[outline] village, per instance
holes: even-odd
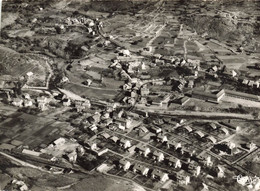
[[[240,175],[247,177],[259,177],[259,147],[260,89],[259,62],[254,61],[260,58],[258,53],[250,47],[227,43],[210,37],[207,33],[200,34],[188,24],[188,18],[195,14],[202,15],[206,12],[228,20],[228,22],[252,22],[245,16],[240,17],[234,12],[216,11],[211,4],[197,4],[187,7],[165,1],[158,1],[149,7],[139,10],[134,16],[126,15],[124,21],[120,20],[120,14],[97,16],[101,12],[91,13],[80,10],[76,12],[71,8],[63,11],[57,11],[57,15],[42,17],[55,9],[38,7],[40,13],[33,19],[19,19],[20,33],[14,33],[13,24],[3,29],[4,38],[0,41],[9,48],[15,49],[18,53],[14,53],[9,50],[3,54],[7,59],[11,53],[20,62],[24,59],[29,66],[17,72],[17,76],[6,74],[0,76],[0,154],[28,162],[56,175],[80,172],[89,174],[98,173],[106,176],[134,182],[147,190],[237,190],[260,189],[260,181],[248,185],[246,181],[242,183],[233,178]],[[34,45],[29,52],[27,42],[15,41],[30,33],[23,31],[22,26],[27,23],[30,27],[31,41]],[[12,184],[19,185],[20,190],[29,190],[25,183],[15,180]],[[33,55],[40,51],[43,62],[35,62],[39,58]],[[177,18],[183,13],[187,14],[187,18]],[[25,57],[18,56],[24,52],[28,52]],[[65,46],[66,39],[73,39]],[[57,34],[59,41],[52,40]],[[22,4],[30,10],[30,5]],[[12,67],[19,67],[13,62]]]

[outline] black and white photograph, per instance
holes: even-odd
[[[0,0],[0,191],[260,191],[260,0]]]

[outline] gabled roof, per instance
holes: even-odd
[[[124,158],[120,160],[119,159],[119,164],[124,165],[128,164],[126,163],[131,163],[129,161]]]
[[[150,169],[140,164],[135,164],[133,168],[134,169],[138,170],[142,172],[144,172],[147,168],[148,170]]]
[[[163,155],[163,153],[156,150],[153,152],[153,154],[154,156],[159,157],[159,156]]]
[[[179,159],[172,156],[168,158],[168,161],[174,163],[176,163]]]
[[[194,133],[200,136],[201,138],[205,136],[205,134],[199,130],[195,131]]]
[[[211,142],[215,144],[217,141],[215,137],[214,139],[214,137],[210,135],[210,136],[207,137],[207,139],[209,139],[211,141],[213,141]]]
[[[106,139],[107,139],[111,136],[107,133],[105,132],[100,135],[102,136]]]
[[[120,139],[118,137],[114,136],[110,137],[111,140],[115,142],[116,142]]]
[[[185,128],[188,132],[192,132],[193,131],[191,127],[186,125],[182,128]]]

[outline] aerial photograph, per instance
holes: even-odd
[[[0,191],[260,191],[260,0],[0,0]]]

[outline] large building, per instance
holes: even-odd
[[[215,102],[220,102],[220,101],[223,97],[225,94],[224,90],[222,90],[216,94],[214,94],[207,92],[195,90],[194,92],[193,90],[192,97],[194,98],[201,99],[206,101]]]
[[[249,94],[241,92],[234,91],[230,90],[222,89],[222,90],[217,93],[218,94],[213,94],[208,92],[200,91],[193,91],[192,96],[193,98],[200,99],[207,101],[213,102],[217,102],[217,103],[221,101],[221,100],[224,96],[237,98],[247,100],[256,102],[260,102],[260,96],[255,95],[251,94]]]

